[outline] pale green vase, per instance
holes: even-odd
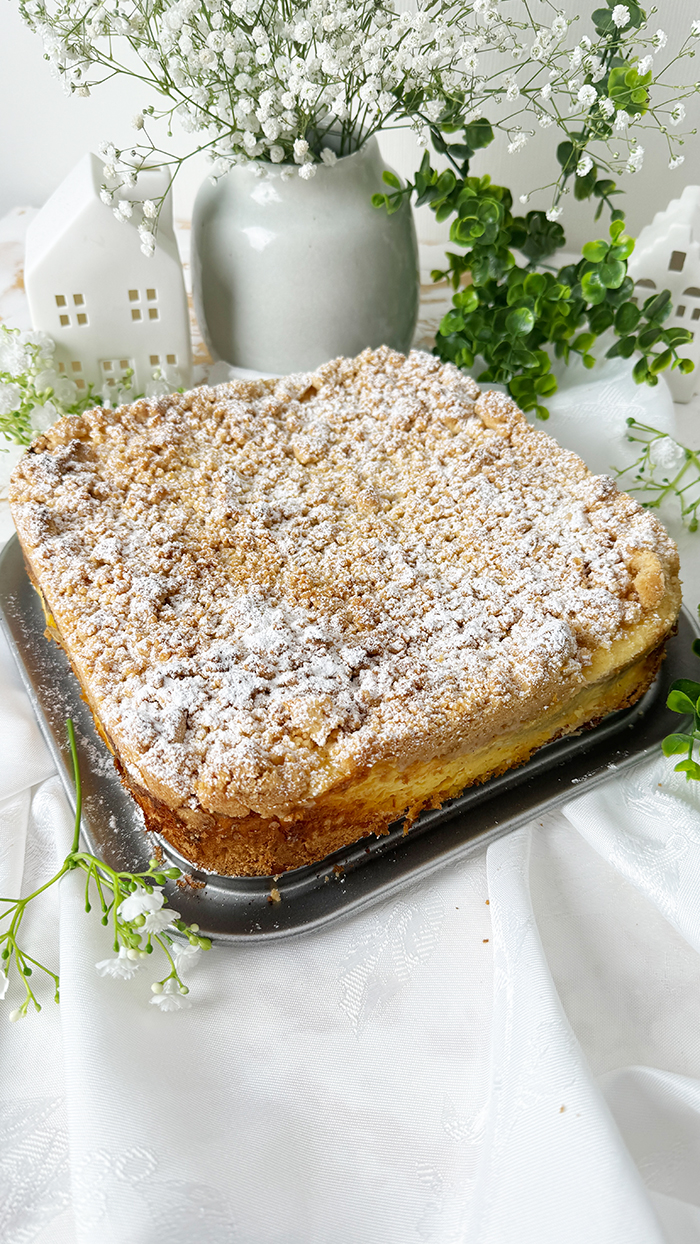
[[[407,201],[393,216],[371,205],[372,194],[386,189],[381,177],[386,166],[374,137],[357,152],[331,166],[319,165],[313,179],[281,175],[283,166],[238,166],[214,185],[208,179],[198,192],[193,215],[192,261],[195,308],[202,333],[214,360],[273,374],[309,370],[338,355],[353,356],[366,347],[385,344],[402,351],[409,350],[415,329],[419,297],[418,251],[412,212]]]

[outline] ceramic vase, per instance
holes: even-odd
[[[374,137],[358,151],[331,166],[317,165],[314,178],[303,180],[296,169],[267,165],[240,165],[214,184],[207,180],[198,193],[194,209],[192,261],[195,308],[202,332],[213,359],[273,375],[310,369],[338,355],[353,356],[366,347],[385,344],[404,352],[410,347],[417,319],[419,295],[418,252],[412,212],[407,201],[392,215],[371,205],[372,194],[386,188],[381,177],[386,166]]]

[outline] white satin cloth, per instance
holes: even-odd
[[[700,1244],[700,785],[687,782],[659,755],[488,848],[365,912],[307,937],[264,945],[213,948],[190,973],[192,1010],[164,1014],[150,1003],[150,964],[130,982],[101,978],[94,965],[111,954],[107,930],[84,912],[81,879],[74,874],[31,906],[25,929],[34,954],[61,971],[61,1007],[46,988],[44,1011],[16,1024],[1,1021],[20,998],[12,991],[0,1006],[0,1241],[4,1244],[504,1244]],[[5,645],[0,642],[0,893],[15,895],[45,881],[69,847],[72,823],[65,798]],[[587,394],[585,436],[608,434],[611,393],[603,376],[597,394]],[[700,535],[682,538],[686,595],[695,606],[700,596]],[[568,413],[553,416],[550,429],[576,448],[576,422]]]

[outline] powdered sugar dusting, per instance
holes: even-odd
[[[593,650],[609,644],[645,613],[634,588],[633,551],[651,550],[667,570],[675,564],[675,549],[658,522],[605,477],[592,477],[578,458],[530,427],[508,397],[485,394],[454,368],[418,352],[405,357],[384,348],[279,381],[240,382],[62,421],[41,438],[14,474],[13,513],[43,589],[109,732],[134,776],[154,775],[179,805],[287,817],[353,773],[384,759],[403,765],[478,742],[583,685]]]

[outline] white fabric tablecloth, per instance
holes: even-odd
[[[30,908],[26,931],[39,958],[61,967],[62,1001],[17,1024],[0,1023],[0,1241],[11,1244],[533,1244],[700,1244],[700,786],[686,783],[660,754],[479,854],[324,932],[269,945],[212,949],[191,972],[192,1010],[166,1014],[151,1005],[149,964],[130,983],[98,977],[94,964],[110,954],[108,931],[83,911],[81,879],[74,874]],[[4,642],[0,642],[0,894],[24,892],[45,880],[70,844],[71,822],[65,798]],[[620,381],[609,377],[576,396],[590,445],[611,437]],[[681,537],[686,597],[694,608],[700,597],[700,535]],[[553,415],[550,429],[576,446],[570,389]],[[676,411],[685,440],[699,441],[698,401]],[[673,421],[673,410],[659,389],[659,417]]]

